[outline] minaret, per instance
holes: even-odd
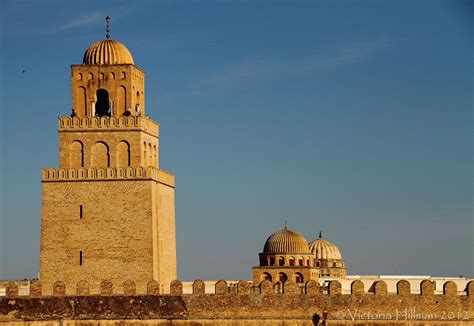
[[[108,16],[106,38],[91,45],[84,54],[82,64],[71,66],[72,96],[72,115],[58,118],[60,163],[58,169],[43,169],[42,180],[42,214],[40,264],[40,279],[45,294],[50,294],[55,282],[65,282],[66,294],[74,294],[79,280],[89,283],[91,293],[99,291],[100,282],[107,279],[114,284],[114,293],[121,293],[125,281],[135,281],[137,293],[145,293],[147,283],[152,280],[158,281],[162,293],[169,292],[169,283],[176,278],[175,211],[174,206],[174,175],[159,169],[159,125],[145,115],[144,86],[144,72],[136,66],[128,49],[120,42],[111,39]]]

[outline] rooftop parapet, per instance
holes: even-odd
[[[60,116],[58,119],[58,127],[60,132],[68,132],[91,131],[111,130],[118,129],[127,131],[134,130],[143,131],[155,136],[159,136],[159,127],[158,123],[147,117],[138,116],[104,117],[81,117]]]
[[[71,181],[86,181],[109,180],[131,180],[153,180],[166,185],[173,187],[175,186],[174,175],[166,171],[152,167],[143,168],[145,167],[109,168],[104,168],[88,167],[90,168],[66,169],[49,168],[42,170],[42,182]]]
[[[474,297],[474,280],[470,280],[461,289],[452,281],[447,281],[442,284],[442,293],[435,294],[435,283],[429,280],[424,280],[418,285],[420,289],[413,289],[406,280],[398,280],[396,293],[388,292],[386,283],[382,280],[376,281],[367,289],[362,282],[357,280],[352,282],[350,293],[345,294],[341,293],[341,283],[335,280],[330,282],[327,287],[320,285],[317,281],[311,280],[303,284],[299,285],[290,280],[275,283],[265,280],[258,284],[245,280],[241,280],[236,283],[223,280],[215,281],[213,291],[208,290],[204,281],[199,279],[192,282],[192,293],[185,293],[183,281],[175,280],[170,283],[170,295],[191,296],[200,295],[252,295],[256,294],[271,295],[296,295],[319,296],[386,296],[411,297],[415,298],[436,296],[463,297]],[[126,280],[120,284],[114,284],[108,280],[103,280],[99,285],[99,292],[90,291],[90,284],[86,281],[80,281],[74,287],[76,296],[137,295],[161,295],[158,282],[154,280],[148,281],[145,292],[138,291],[135,282],[131,280]],[[40,281],[36,280],[27,283],[31,291],[19,291],[20,287],[25,287],[24,281],[9,281],[2,285],[5,290],[5,297],[32,296],[42,296],[42,286]],[[66,284],[62,281],[56,281],[53,286],[53,296],[65,296],[66,290]]]

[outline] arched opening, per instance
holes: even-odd
[[[126,94],[126,88],[123,86],[119,86],[117,90],[116,101],[117,103],[115,108],[115,112],[116,116],[120,116],[125,114],[129,114],[126,109],[126,101],[127,103]]]
[[[272,278],[270,274],[266,272],[262,274],[261,277],[261,281],[267,280],[272,281]]]
[[[106,143],[102,142],[98,142],[96,143],[95,143],[92,149],[91,165],[95,167],[109,167],[110,165],[110,159],[109,148]]]
[[[295,258],[294,257],[290,257],[289,260],[289,265],[291,266],[295,266]]]
[[[147,163],[147,146],[146,142],[144,142],[143,153],[144,154],[143,159],[143,164],[145,167],[148,166]]]
[[[130,147],[129,143],[125,141],[121,141],[117,146],[117,166],[120,167],[127,167],[131,165],[130,158]]]
[[[318,260],[316,263],[316,267],[320,267],[320,263]]]
[[[141,113],[141,103],[140,94],[138,90],[136,93],[136,98],[135,111],[135,115],[139,116]]]
[[[84,167],[84,148],[82,142],[76,140],[72,142],[70,149],[70,168],[77,168]]]
[[[284,258],[283,257],[279,257],[278,260],[278,265],[280,266],[284,266]]]
[[[274,266],[275,265],[275,261],[274,257],[270,257],[269,262],[269,266]]]
[[[286,274],[282,272],[281,271],[278,275],[278,279],[279,281],[284,283],[288,278]]]
[[[149,158],[148,159],[148,165],[146,166],[153,166],[153,158],[152,147],[150,143],[148,145]]]
[[[302,274],[300,273],[295,273],[294,276],[294,282],[297,283],[302,283],[304,282],[304,278]]]
[[[105,116],[110,116],[110,109],[109,94],[107,90],[103,89],[98,89],[96,93],[95,116],[96,115],[100,117]]]
[[[299,259],[299,266],[304,266],[304,260],[301,256]]]
[[[83,87],[79,87],[77,90],[77,105],[76,112],[79,116],[83,117],[86,116],[87,112],[87,96],[86,89]]]
[[[333,262],[332,267],[337,267],[337,266],[336,262]]]

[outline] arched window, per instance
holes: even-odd
[[[261,279],[260,280],[262,281],[267,280],[272,281],[272,278],[270,274],[266,272],[261,275]]]
[[[275,261],[274,257],[270,257],[269,262],[269,266],[274,266],[275,265]]]
[[[154,163],[155,168],[156,167],[158,166],[157,153],[157,149],[155,145],[153,147]]]
[[[84,147],[81,141],[76,140],[74,141],[73,141],[70,147],[70,168],[77,168],[84,167]]]
[[[149,155],[148,162],[147,166],[152,166],[153,164],[153,156],[151,143],[148,144],[148,149]]]
[[[98,89],[96,93],[96,95],[95,114],[100,117],[105,116],[110,116],[110,109],[109,94],[107,90],[103,89]]]
[[[297,283],[302,283],[304,282],[304,278],[302,274],[300,273],[295,273],[294,276],[294,282]]]
[[[278,275],[278,279],[279,281],[284,283],[288,278],[286,274],[282,272],[281,271]]]
[[[304,264],[304,260],[301,256],[299,259],[299,266],[303,266]]]
[[[284,261],[285,263],[284,257],[279,257],[278,260],[278,265],[280,266],[284,266]]]
[[[143,160],[143,164],[146,168],[147,164],[147,146],[145,141],[143,144],[143,155],[144,153]]]
[[[336,262],[333,262],[332,267],[337,267],[337,266]]]
[[[320,267],[320,263],[318,260],[316,263],[316,267]]]
[[[116,116],[120,116],[124,114],[126,114],[126,104],[127,106],[126,100],[127,102],[126,95],[126,90],[125,86],[120,85],[117,90],[116,101],[115,114]]]
[[[295,266],[295,258],[294,257],[290,257],[289,260],[289,265],[291,266]]]
[[[141,108],[140,110],[141,104],[140,93],[138,90],[136,93],[136,102],[135,107],[136,115],[140,115],[140,112]]]
[[[120,167],[127,167],[131,165],[130,158],[130,147],[129,143],[125,141],[121,141],[117,146],[117,166]]]
[[[110,167],[110,159],[109,148],[107,144],[103,142],[98,142],[96,143],[95,143],[92,149],[91,161],[91,165],[95,167]]]
[[[78,115],[82,117],[87,115],[87,93],[85,88],[83,87],[78,87],[76,94],[77,98],[77,108],[75,108]]]

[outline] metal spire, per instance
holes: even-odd
[[[286,220],[285,222],[285,230],[289,229],[288,228],[288,224]]]
[[[110,37],[110,20],[111,20],[110,16],[106,16],[106,38],[109,39]]]
[[[321,240],[322,236],[322,233],[320,229],[319,233],[319,237]]]

